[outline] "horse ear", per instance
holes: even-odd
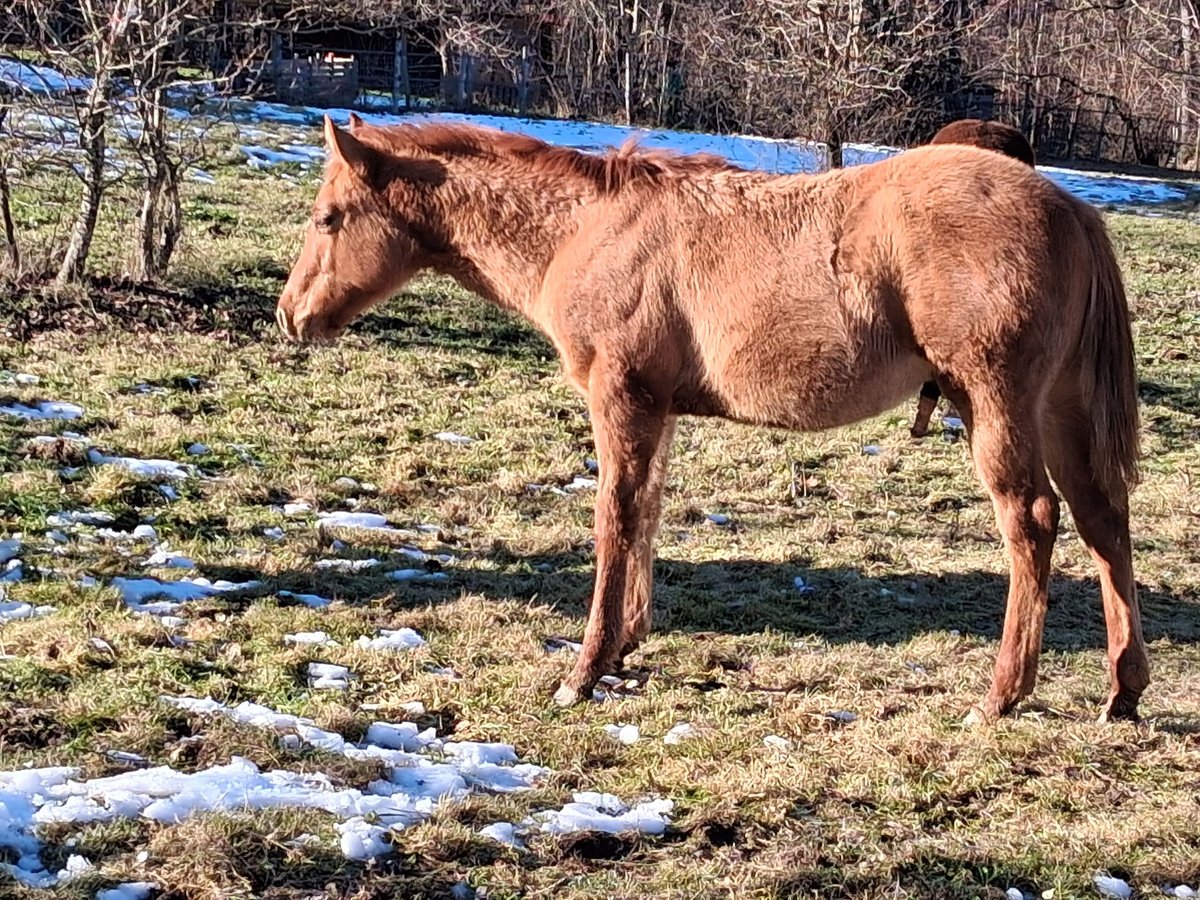
[[[349,129],[351,134],[355,134],[363,127],[364,123],[361,117],[354,112],[350,112],[349,117]]]
[[[349,132],[339,129],[327,114],[324,120],[324,130],[327,148],[331,159],[339,159],[344,162],[353,170],[363,177],[368,177],[372,169],[373,154],[371,150]]]

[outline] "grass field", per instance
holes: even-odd
[[[0,626],[0,770],[76,764],[91,778],[124,770],[105,751],[129,751],[186,773],[244,756],[264,767],[326,773],[339,785],[363,788],[378,772],[256,727],[176,711],[157,700],[163,694],[256,702],[357,738],[373,720],[405,721],[407,703],[422,701],[420,723],[464,739],[512,743],[522,759],[554,770],[530,792],[474,795],[393,836],[394,854],[363,865],[342,858],[332,815],[298,809],[203,815],[169,827],[140,818],[41,829],[47,869],[78,852],[97,866],[53,895],[84,898],[120,881],[155,881],[169,898],[465,897],[464,883],[487,897],[1002,897],[1012,887],[1033,896],[1094,897],[1097,871],[1126,879],[1144,896],[1200,877],[1200,227],[1180,220],[1111,216],[1134,304],[1144,406],[1145,480],[1134,499],[1135,556],[1154,673],[1139,726],[1093,724],[1106,688],[1103,625],[1094,571],[1067,515],[1058,547],[1041,680],[1034,698],[999,726],[966,730],[959,721],[990,680],[1006,586],[1003,549],[962,441],[908,438],[909,407],[845,430],[802,436],[707,421],[683,422],[673,458],[656,575],[655,633],[631,661],[640,683],[620,699],[559,711],[548,698],[572,659],[544,648],[549,636],[579,637],[591,581],[591,492],[529,489],[570,484],[594,453],[582,402],[566,388],[547,344],[527,328],[440,280],[421,281],[328,348],[293,348],[275,333],[270,312],[308,213],[312,190],[232,167],[189,195],[190,233],[175,293],[134,297],[107,283],[80,297],[4,299],[0,368],[39,376],[40,384],[0,383],[0,399],[74,401],[87,410],[78,422],[28,422],[0,415],[0,539],[23,533],[26,579],[8,586],[8,600],[56,606],[56,613]],[[52,513],[80,507],[109,511],[123,530],[147,521],[209,579],[262,580],[259,589],[187,603],[177,629],[129,611],[107,580],[144,573],[145,545],[75,538],[60,546],[44,536]],[[562,805],[576,789],[675,801],[665,836],[534,836],[521,852],[477,834],[482,827]],[[396,583],[374,574],[313,568],[318,558],[382,558],[391,569],[411,566],[388,535],[319,529],[312,515],[286,516],[277,506],[302,499],[320,510],[356,508],[385,515],[425,551],[453,556],[446,581]],[[206,476],[181,483],[177,502],[113,467],[82,465],[71,443],[30,448],[31,437],[80,431],[106,453],[194,462]],[[407,653],[381,654],[348,646],[358,636],[407,625],[429,642]],[[303,667],[315,659],[348,665],[358,677],[347,692],[310,690]],[[116,266],[125,222],[104,222],[100,266]],[[341,647],[285,646],[285,633],[325,630]],[[317,610],[278,597],[279,589],[336,599]],[[636,724],[642,738],[627,746],[604,731],[608,724]],[[48,893],[0,881],[0,897],[44,897]],[[685,721],[696,735],[668,746],[663,735]],[[476,438],[462,447],[433,438],[443,430]]]

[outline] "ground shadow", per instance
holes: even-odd
[[[655,566],[655,630],[747,634],[769,631],[800,636],[815,635],[833,644],[860,643],[882,646],[904,642],[920,634],[954,630],[991,639],[1000,636],[1008,581],[1006,576],[977,570],[942,575],[914,574],[868,577],[851,567],[811,568],[797,560],[781,563],[740,560],[693,562],[661,560]],[[338,596],[350,602],[383,603],[397,611],[453,601],[468,593],[493,599],[542,602],[580,620],[580,632],[593,582],[592,562],[585,553],[517,556],[502,551],[487,558],[492,568],[451,567],[442,581],[398,583],[370,573],[321,573],[299,570],[281,572],[265,587]],[[1057,575],[1052,580],[1045,636],[1046,648],[1068,651],[1106,647],[1106,634],[1097,580]],[[1200,602],[1168,590],[1141,586],[1139,592],[1146,640],[1168,639],[1177,643],[1200,643]],[[241,580],[252,574],[249,570],[205,567],[207,577]],[[380,570],[414,565],[399,559]],[[796,577],[802,578],[806,591],[796,587]]]

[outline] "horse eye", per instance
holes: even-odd
[[[314,212],[313,221],[315,226],[319,231],[326,232],[331,232],[337,230],[341,223],[342,219],[342,215],[340,211],[331,209],[327,209]]]

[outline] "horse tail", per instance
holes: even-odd
[[[1081,222],[1086,237],[1090,276],[1080,344],[1080,381],[1084,408],[1091,412],[1090,446],[1094,477],[1109,496],[1124,496],[1139,480],[1138,462],[1140,454],[1138,391],[1129,305],[1116,255],[1100,215],[1087,206]]]

